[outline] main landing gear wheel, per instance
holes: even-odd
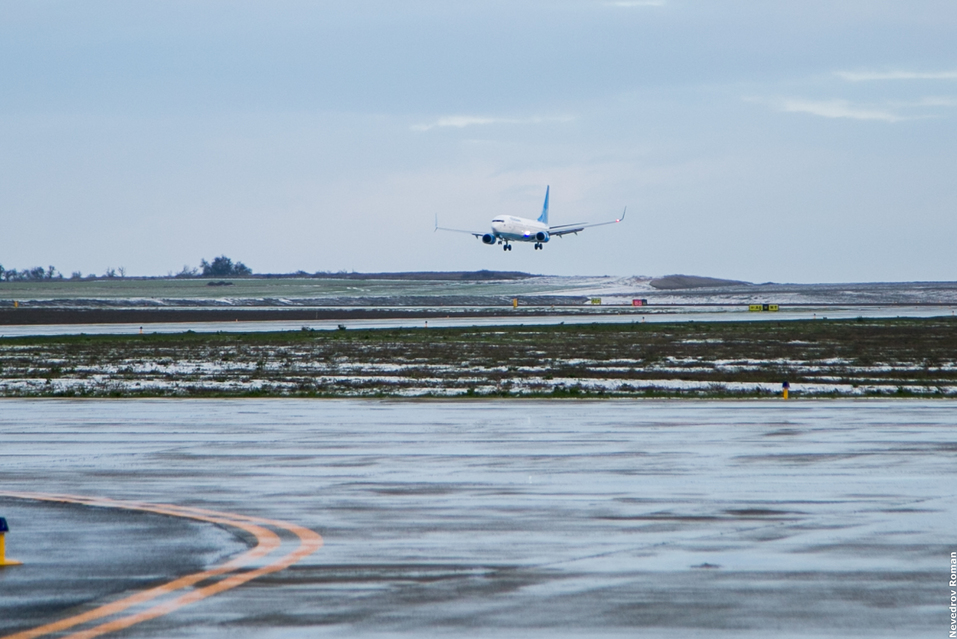
[[[511,245],[506,243],[506,244],[503,245],[503,249],[504,251],[508,251],[512,250],[512,246]]]
[[[542,250],[543,248],[543,244],[541,243],[535,243],[534,245],[534,249],[537,250]]]

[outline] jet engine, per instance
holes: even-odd
[[[493,234],[487,233],[482,236],[482,241],[486,244],[491,245],[496,243],[497,239]]]
[[[539,231],[540,232],[536,233],[535,238],[538,242],[548,242],[549,240],[549,235],[547,232]]]

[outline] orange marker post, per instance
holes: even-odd
[[[789,382],[785,380],[782,384],[782,389],[783,399],[787,401],[789,394]]]

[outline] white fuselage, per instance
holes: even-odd
[[[491,224],[493,235],[508,241],[543,242],[547,242],[549,238],[549,227],[544,223],[529,219],[511,216],[501,216],[494,219]]]

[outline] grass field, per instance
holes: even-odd
[[[136,303],[155,303],[159,301],[244,300],[248,303],[259,300],[306,300],[372,298],[397,298],[414,297],[439,298],[450,296],[501,296],[546,293],[568,286],[570,279],[579,287],[588,287],[595,281],[603,282],[609,278],[532,278],[516,280],[425,280],[398,280],[380,279],[358,280],[327,278],[291,278],[234,278],[219,281],[215,278],[155,279],[109,279],[0,282],[0,302],[10,306],[14,300],[54,300],[64,303],[74,300],[118,300]],[[209,286],[210,282],[229,281],[229,286]]]
[[[0,396],[313,396],[322,397],[389,396],[766,397],[779,394],[783,380],[790,381],[792,397],[875,396],[957,397],[957,321],[953,318],[880,320],[643,324],[341,331],[331,332],[301,331],[277,333],[161,334],[0,339]]]

